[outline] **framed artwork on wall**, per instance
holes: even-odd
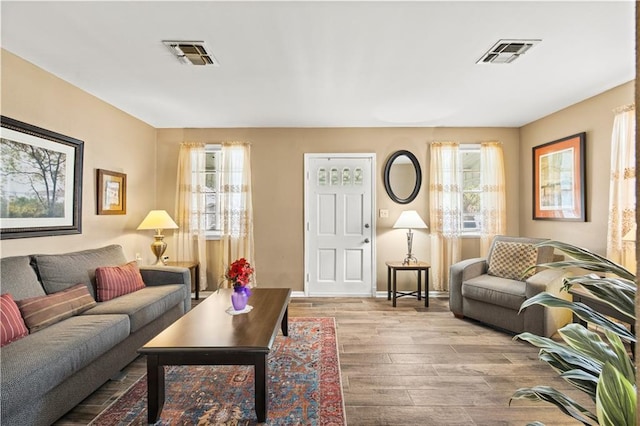
[[[126,174],[102,169],[97,169],[97,215],[121,215],[126,214]]]
[[[9,239],[74,234],[81,234],[83,154],[84,142],[79,140],[6,117],[0,116],[0,238]]]
[[[544,144],[533,148],[533,220],[586,221],[585,178],[585,155],[586,133],[583,132]]]

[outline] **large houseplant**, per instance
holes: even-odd
[[[599,333],[576,323],[569,324],[558,330],[563,342],[559,342],[527,332],[515,336],[540,348],[539,359],[549,364],[564,380],[590,396],[595,403],[596,413],[591,412],[563,393],[551,387],[545,386],[517,389],[510,401],[517,399],[540,400],[556,405],[561,411],[586,425],[604,425],[619,426],[636,424],[636,368],[622,341],[635,345],[636,337],[627,328],[585,305],[558,298],[548,293],[541,293],[521,304],[521,310],[535,304],[553,308],[567,308],[584,321],[598,327]],[[584,249],[556,241],[545,241],[539,246],[551,246],[569,255],[572,259],[537,266],[572,269],[578,268],[592,272],[582,275],[564,278],[563,290],[567,290],[578,283],[593,296],[635,320],[636,277],[631,272],[601,256]],[[535,421],[532,425],[541,425]]]

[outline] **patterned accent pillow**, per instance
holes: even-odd
[[[28,335],[29,331],[26,326],[22,317],[19,309],[11,294],[0,294],[0,347],[4,346],[19,339]]]
[[[79,283],[65,290],[47,295],[20,300],[16,302],[21,312],[25,322],[31,333],[33,333],[89,309],[97,304],[89,292],[88,288],[85,284]]]
[[[488,268],[488,274],[499,277],[522,281],[536,273],[535,267],[523,275],[526,269],[537,264],[538,249],[532,244],[512,242],[497,241],[491,253]]]
[[[145,287],[141,274],[136,262],[132,261],[122,266],[106,267],[100,267],[96,269],[96,277],[97,295],[98,301],[102,302],[110,300],[115,298],[141,289]]]

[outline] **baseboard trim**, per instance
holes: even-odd
[[[449,293],[445,291],[429,291],[429,298],[444,297],[448,297]],[[311,297],[358,297],[362,298],[371,296],[365,295],[356,295],[352,296],[336,295],[329,294],[325,295],[317,295]],[[302,298],[306,297],[304,291],[292,291],[291,298]],[[387,291],[377,291],[375,297],[378,298],[387,298]],[[200,299],[202,299],[214,292],[208,291],[200,291]],[[192,299],[196,298],[195,297],[194,293],[192,293]]]
[[[429,291],[429,298],[445,297],[449,297],[449,293],[445,291]],[[328,294],[326,295],[321,295],[309,296],[312,297],[361,297],[359,298],[366,297],[371,297],[367,295],[360,295],[348,296],[340,295]],[[304,291],[292,291],[291,297],[299,298],[306,297]],[[378,298],[387,298],[387,291],[377,291],[375,297]]]

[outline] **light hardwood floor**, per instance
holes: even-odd
[[[537,349],[524,342],[514,341],[512,335],[488,327],[473,321],[456,319],[449,310],[447,298],[431,298],[429,309],[413,298],[402,298],[395,309],[387,299],[359,298],[293,298],[288,313],[293,317],[335,317],[337,329],[343,388],[348,425],[523,425],[536,419],[550,425],[578,425],[549,404],[515,401],[509,407],[509,398],[517,388],[542,384],[556,387],[588,407],[592,407],[591,401],[562,380],[548,366],[537,359]],[[145,372],[144,360],[139,358],[126,369],[127,377],[120,381],[110,381],[55,424],[60,425],[85,425],[114,401]]]

